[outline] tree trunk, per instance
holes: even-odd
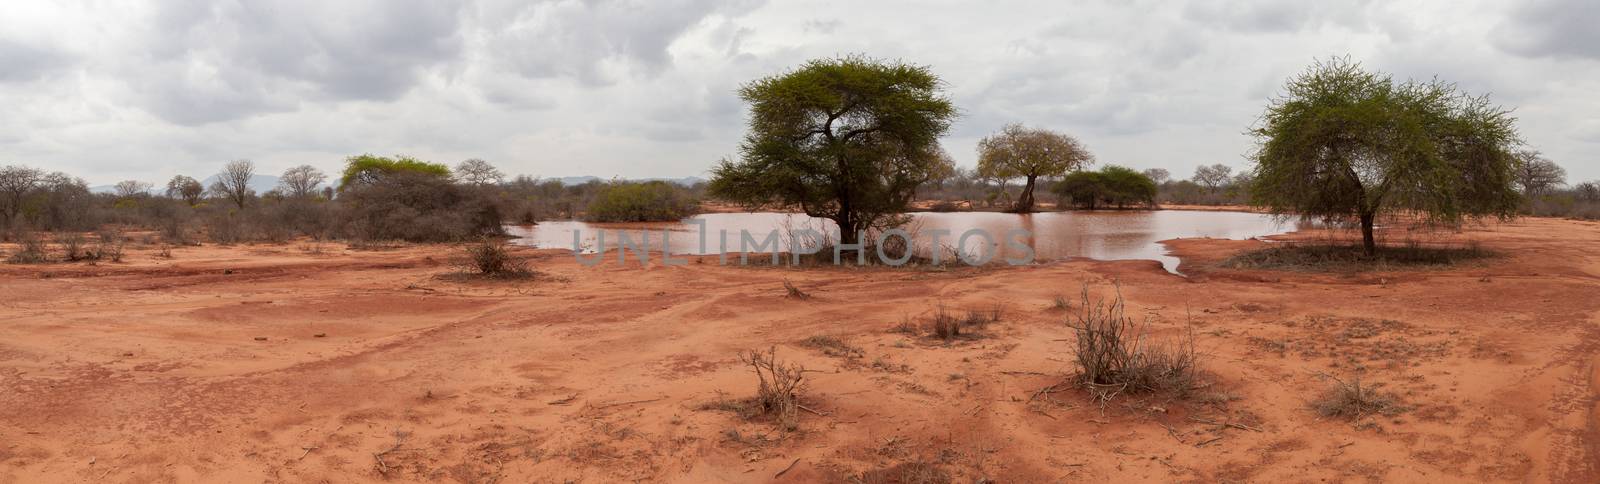
[[[1033,194],[1035,186],[1036,176],[1030,175],[1026,177],[1026,182],[1021,195],[1014,209],[1017,213],[1032,213],[1035,201]]]
[[[1374,226],[1375,214],[1370,212],[1360,214],[1363,237],[1363,247],[1364,251],[1367,256],[1372,256],[1376,255],[1376,247],[1374,233]]]

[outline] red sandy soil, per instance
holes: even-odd
[[[1446,269],[1340,274],[1222,269],[1216,262],[1262,241],[1181,240],[1170,243],[1190,278],[1164,273],[1156,262],[1074,260],[1014,268],[897,269],[721,267],[712,258],[673,267],[607,264],[589,269],[558,251],[525,251],[541,275],[530,280],[483,280],[452,276],[453,247],[437,245],[360,251],[333,244],[182,247],[163,260],[152,247],[134,247],[124,263],[0,266],[0,482],[621,482],[956,482],[1485,481],[1600,482],[1600,224],[1525,218],[1460,234],[1505,256]],[[1038,393],[1072,373],[1070,312],[1052,307],[1058,294],[1073,301],[1086,282],[1096,297],[1110,293],[1113,280],[1159,339],[1193,324],[1210,383],[1189,400],[1127,394],[1101,406],[1079,389]],[[769,346],[808,369],[798,430],[784,433],[767,420],[702,407],[753,395],[757,383],[737,352]],[[1336,377],[1358,376],[1396,394],[1407,412],[1352,421],[1321,417],[1308,407]],[[952,343],[892,331],[904,321],[924,322],[940,303],[953,311],[1004,306],[1001,320]],[[801,343],[816,334],[838,336],[860,350],[859,355],[831,355]],[[785,279],[812,295],[808,300],[786,298]]]

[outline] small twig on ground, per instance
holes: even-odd
[[[1262,430],[1249,426],[1228,422],[1221,423],[1213,421],[1190,417],[1190,419],[1196,422],[1219,426],[1228,427],[1257,432],[1263,432]]]
[[[320,448],[317,446],[312,446],[310,447],[301,447],[304,451],[302,455],[297,458],[297,460],[303,460],[309,453],[311,451]]]
[[[828,416],[829,414],[818,411],[802,405],[797,404],[796,407],[800,409],[814,414],[820,416]]]
[[[575,400],[577,394],[575,393],[564,398],[547,402],[548,405],[565,405],[570,403]]]
[[[1223,436],[1219,436],[1196,444],[1196,447],[1202,447],[1209,444],[1223,439]]]
[[[618,402],[596,405],[595,408],[607,408],[632,404],[647,403],[662,400],[666,397],[656,397],[658,398],[639,400]]]
[[[782,470],[778,472],[774,475],[774,479],[778,478],[784,475],[792,469],[800,460],[800,458],[797,458]]]

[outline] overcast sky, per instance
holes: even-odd
[[[137,2],[97,0],[0,2],[0,162],[71,172],[97,185],[132,178],[159,183],[178,173],[207,177],[229,159],[250,158],[268,175],[306,162],[332,172],[351,154],[405,154],[452,164],[468,157],[485,158],[510,174],[645,177],[703,176],[715,160],[736,153],[745,108],[733,92],[738,84],[795,66],[808,59],[855,53],[928,65],[944,79],[963,116],[943,143],[961,165],[973,165],[976,140],[1011,121],[1072,133],[1106,163],[1165,168],[1184,178],[1200,163],[1243,165],[1252,140],[1243,134],[1286,78],[1318,59],[1342,54],[1400,78],[1436,76],[1515,108],[1525,140],[1568,169],[1570,182],[1600,178],[1600,3],[1593,0],[1487,1],[1039,1],[571,1],[318,0]]]

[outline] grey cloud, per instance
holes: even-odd
[[[197,124],[231,120],[252,115],[296,109],[298,101],[393,100],[410,89],[427,69],[454,61],[459,57],[458,12],[441,2],[324,2],[306,1],[295,4],[281,2],[212,5],[206,9],[178,3],[166,5],[153,15],[156,23],[152,38],[139,55],[145,59],[122,66],[152,112],[177,124]]]
[[[719,2],[711,0],[656,0],[650,1],[565,2],[545,2],[483,5],[478,13],[486,28],[487,42],[493,55],[502,58],[522,74],[533,77],[573,77],[588,85],[603,86],[615,83],[620,76],[635,72],[649,76],[659,74],[672,63],[667,47],[688,29],[714,13],[738,13],[760,5],[754,2]]]
[[[1181,12],[1185,18],[1199,24],[1234,31],[1263,33],[1300,31],[1309,26],[1324,24],[1334,24],[1349,27],[1364,27],[1367,20],[1361,13],[1369,2],[1365,0],[1344,2],[1288,1],[1260,0],[1232,0],[1228,1],[1191,1]]]
[[[17,41],[0,37],[0,67],[0,83],[34,81],[69,65],[70,55],[47,48],[31,45]]]
[[[1569,57],[1593,59],[1600,59],[1600,3],[1593,0],[1542,0],[1523,3],[1517,7],[1509,19],[1494,30],[1495,44],[1505,51],[1527,57]]]

